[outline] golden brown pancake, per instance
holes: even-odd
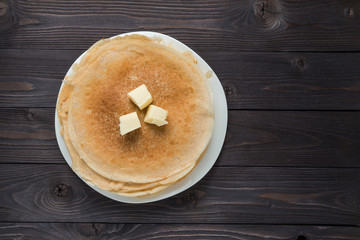
[[[105,190],[110,191],[116,193],[120,195],[129,196],[142,196],[151,194],[161,190],[169,186],[175,182],[179,179],[183,178],[186,174],[190,172],[194,166],[191,166],[184,170],[168,178],[161,181],[149,183],[142,184],[125,182],[115,181],[106,178],[98,174],[91,169],[86,164],[79,156],[75,150],[69,138],[67,123],[67,119],[66,114],[62,118],[63,133],[62,134],[67,144],[68,150],[72,158],[72,166],[73,170],[90,184],[97,186]],[[65,85],[62,92],[63,93],[59,99],[63,100],[67,95],[71,86]],[[62,104],[58,105],[62,107]]]
[[[140,196],[160,191],[182,178],[191,171],[208,144],[212,133],[214,120],[212,99],[207,80],[192,58],[146,37],[137,35],[132,35],[113,39],[101,40],[92,46],[84,56],[79,64],[73,67],[73,73],[65,78],[65,84],[59,95],[57,108],[61,124],[65,128],[63,132],[66,144],[73,159],[73,169],[81,176],[98,187],[124,195],[133,196]],[[153,104],[167,110],[169,124],[161,127],[143,122],[146,110],[139,110],[137,106],[132,103],[127,93],[144,83],[154,98]],[[122,136],[119,129],[119,116],[136,111],[141,122],[141,128]]]

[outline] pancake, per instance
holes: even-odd
[[[201,155],[205,150],[211,137],[214,121],[213,107],[211,94],[206,77],[200,70],[193,58],[187,54],[182,54],[167,46],[140,35],[132,35],[111,39],[101,40],[93,45],[83,57],[80,63],[73,66],[73,72],[65,78],[64,85],[59,95],[57,109],[65,142],[73,159],[73,170],[89,182],[103,189],[127,196],[142,196],[158,192],[173,184],[184,177],[193,169]],[[164,108],[168,111],[168,125],[158,127],[143,121],[147,109],[142,111],[132,103],[127,93],[144,83],[152,95],[154,105]],[[119,117],[134,111],[138,114],[142,127],[121,137],[119,128]]]
[[[67,119],[63,118],[62,122],[63,128],[63,132],[62,134],[67,144],[67,147],[73,161],[72,168],[75,172],[89,183],[89,184],[97,186],[105,190],[113,192],[120,195],[127,196],[142,196],[155,193],[164,189],[164,187],[159,186],[163,186],[167,187],[185,176],[193,169],[194,165],[189,166],[188,168],[168,178],[158,182],[156,182],[141,184],[115,181],[108,179],[98,174],[88,167],[84,161],[80,158],[78,154],[69,140],[68,130],[67,123]],[[66,89],[69,86],[65,86]],[[64,93],[67,91],[64,89]]]

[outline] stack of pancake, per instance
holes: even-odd
[[[197,65],[196,61],[188,54],[178,52],[169,46],[166,46],[160,42],[141,35],[131,35],[123,37],[101,40],[96,43],[85,53],[80,62],[72,67],[72,73],[65,77],[63,86],[58,96],[57,111],[62,128],[61,132],[73,161],[72,169],[90,184],[95,185],[102,189],[116,193],[120,195],[132,197],[145,197],[159,192],[185,177],[196,165],[206,149],[212,134],[214,122],[213,103],[208,81]],[[127,93],[143,84],[146,85],[154,100],[153,104],[168,111],[167,124],[161,127],[143,122],[147,109],[141,110],[128,98]],[[122,136],[119,129],[119,116],[137,111],[141,124],[141,128]]]

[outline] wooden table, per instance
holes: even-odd
[[[360,123],[360,1],[352,0],[251,0],[225,1],[217,0],[195,1],[150,1],[22,0],[0,0],[0,239],[189,239],[292,239],[296,240],[331,239],[360,239]],[[57,95],[62,79],[74,60],[97,40],[126,32],[139,30],[157,31],[175,37],[199,53],[217,73],[226,93],[229,110],[228,132],[222,152],[215,166],[204,179],[187,191],[162,201],[140,205],[123,204],[104,197],[90,188],[77,177],[65,162],[57,146],[54,129],[54,114]]]

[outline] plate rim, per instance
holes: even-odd
[[[72,168],[72,159],[68,151],[67,147],[63,138],[60,134],[60,130],[61,126],[59,121],[56,106],[55,109],[55,132],[58,146],[66,162],[74,173],[86,184],[99,193],[109,198],[119,202],[134,204],[148,203],[158,201],[172,197],[188,189],[205,177],[207,173],[211,170],[218,158],[222,149],[225,140],[228,122],[228,108],[224,90],[219,79],[208,63],[189,47],[175,38],[161,33],[150,31],[136,31],[134,32],[128,32],[109,37],[111,39],[116,37],[137,34],[144,35],[150,37],[161,37],[163,42],[170,42],[174,48],[178,50],[180,48],[190,50],[199,64],[202,70],[211,70],[212,76],[208,79],[211,91],[212,91],[214,108],[214,130],[207,149],[205,153],[194,168],[185,178],[159,193],[145,198],[135,197],[126,197],[101,189],[96,186],[89,183],[75,172]],[[87,49],[78,57],[70,67],[65,76],[71,73],[73,66],[80,61],[80,60],[88,50]],[[207,164],[205,169],[200,169],[200,167],[204,167],[204,159]],[[58,96],[63,86],[63,82],[61,83]],[[195,175],[194,173],[198,172],[201,174]]]

